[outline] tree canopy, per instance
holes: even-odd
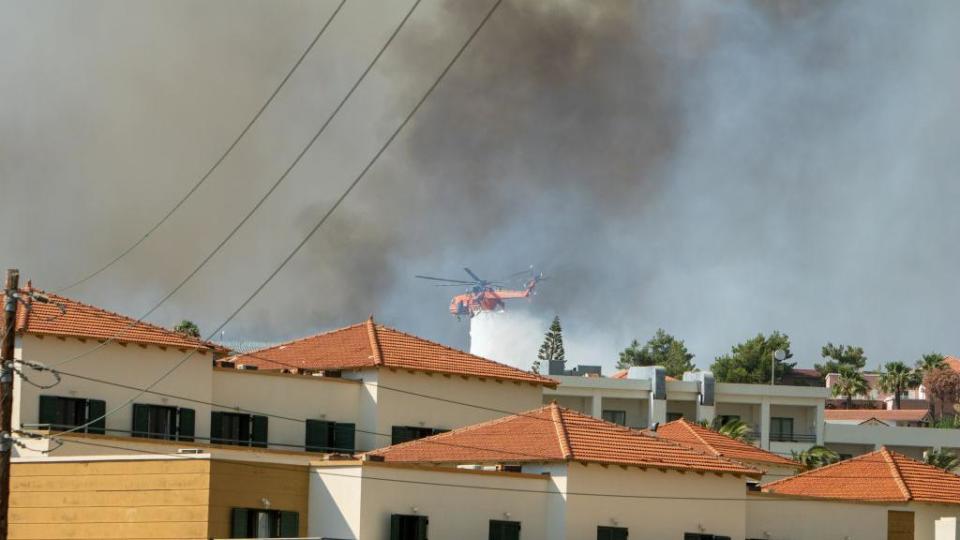
[[[200,330],[198,326],[194,322],[185,319],[180,322],[174,327],[174,331],[196,338],[200,338]]]
[[[902,362],[896,361],[886,363],[879,379],[879,385],[883,391],[893,394],[894,398],[894,409],[901,409],[901,404],[902,394],[908,390],[917,387],[921,383],[920,375]]]
[[[960,399],[960,374],[947,367],[928,371],[924,376],[924,384],[931,397],[931,408],[938,418],[942,419],[945,413],[950,414],[955,414],[955,405]]]
[[[825,359],[830,359],[821,364],[815,364],[814,366],[821,376],[825,376],[830,373],[835,373],[839,372],[841,366],[851,366],[857,370],[861,370],[866,366],[867,360],[862,347],[858,347],[839,344],[835,345],[831,342],[829,342],[821,348],[821,356]]]
[[[637,340],[633,340],[630,345],[620,353],[617,367],[623,369],[635,366],[651,366],[656,365],[664,367],[667,375],[674,377],[680,377],[685,372],[695,370],[692,360],[695,356],[687,350],[683,341],[676,338],[662,329],[658,329],[654,335],[642,347]]]
[[[854,397],[860,395],[865,396],[869,391],[869,385],[862,373],[853,366],[844,364],[838,368],[839,376],[831,389],[833,396],[845,398],[847,409],[852,408],[852,402]]]
[[[791,372],[796,363],[786,362],[791,357],[789,336],[774,330],[769,336],[765,336],[761,333],[746,341],[733,346],[730,353],[716,358],[711,368],[718,382],[744,383],[764,384],[770,382],[771,370],[771,363],[775,361],[775,381],[781,381],[785,375]],[[778,349],[785,352],[785,361],[773,360],[773,354]]]

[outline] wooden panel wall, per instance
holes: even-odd
[[[133,461],[118,461],[19,463],[13,464],[11,473],[10,540],[72,539],[208,539],[208,512],[211,462],[204,460],[137,460]]]
[[[307,466],[299,466],[223,461],[218,460],[211,463],[209,515],[209,538],[229,538],[231,509],[235,507],[260,509],[264,507],[263,499],[269,500],[271,510],[294,511],[299,513],[299,536],[306,536],[309,489],[309,471]]]

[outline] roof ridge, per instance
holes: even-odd
[[[897,485],[908,501],[914,499],[911,491],[903,478],[902,473],[891,452],[883,445],[879,451],[879,452],[887,463],[888,467],[892,470]]]
[[[261,348],[233,355],[235,357],[252,356],[256,353],[267,351],[323,336],[325,336],[353,329],[366,324],[366,322],[361,322],[347,326],[321,332],[297,338],[292,339]]]
[[[125,332],[132,330],[133,326],[138,324],[150,327],[156,330],[166,332],[180,336],[188,342],[193,342],[203,347],[211,349],[218,349],[217,345],[201,338],[197,338],[174,330],[161,325],[152,323],[145,320],[136,318],[98,306],[31,286],[31,291],[40,293],[46,296],[52,300],[60,300],[76,304],[82,307],[95,311],[105,313],[124,320],[135,323],[122,331]],[[119,341],[124,341],[117,336],[115,339]]]
[[[375,366],[383,366],[384,362],[379,340],[377,333],[377,326],[373,318],[372,313],[366,323],[369,341]]]
[[[551,412],[551,416],[554,423],[562,456],[565,460],[569,461],[573,458],[573,454],[569,439],[569,435],[564,420],[562,412],[558,404],[555,401],[550,404]]]
[[[701,433],[696,429],[692,423],[685,420],[682,418],[678,420],[675,420],[683,425],[703,444],[712,452],[719,457],[724,457],[722,453],[714,447],[702,437]]]
[[[465,351],[457,349],[429,339],[414,335],[381,323],[377,323],[376,327],[384,329],[434,345],[455,353],[468,355],[499,366],[535,377],[539,379],[543,382],[548,382],[552,384],[557,384],[557,381],[548,377],[526,371],[516,367]]]

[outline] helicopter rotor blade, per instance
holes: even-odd
[[[472,278],[478,282],[482,282],[485,281],[480,278],[472,271],[467,267],[464,267],[464,269]]]
[[[469,285],[474,284],[474,282],[452,279],[434,277],[422,275],[415,275],[414,277],[421,279],[437,281],[441,281],[456,284],[465,284]]]

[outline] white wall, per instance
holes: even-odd
[[[926,448],[958,447],[958,435],[956,430],[945,429],[910,427],[895,427],[880,425],[848,425],[832,423],[826,423],[825,428],[824,441],[827,446],[832,447],[842,444],[873,445],[877,447],[881,445],[891,446],[914,447],[920,452]]]
[[[542,391],[539,385],[487,379],[483,380],[474,377],[446,376],[380,368],[377,373],[376,389],[377,419],[377,433],[391,434],[392,425],[421,426],[446,429],[452,429],[542,407]],[[389,446],[390,440],[385,437],[380,446]],[[432,397],[450,400],[441,401]],[[459,405],[450,401],[463,403]]]
[[[235,407],[248,412],[260,412],[299,420],[312,419],[352,423],[358,423],[357,428],[367,429],[357,422],[362,383],[352,380],[327,377],[317,377],[265,372],[218,368],[213,370],[213,402],[227,407],[219,410]],[[305,422],[269,417],[268,422],[268,439],[272,446],[283,449],[302,450],[305,443]]]
[[[570,463],[568,467],[568,493],[566,507],[566,540],[595,539],[597,525],[628,527],[631,540],[681,539],[684,532],[700,532],[700,525],[709,533],[744,538],[744,528],[746,479],[727,475],[700,474],[611,466],[606,468],[595,464],[585,465]],[[581,495],[576,493],[595,493],[651,497],[647,498],[606,497]]]
[[[187,354],[175,348],[162,349],[156,346],[122,345],[112,343],[95,352],[62,365],[59,370],[139,388],[147,386],[173,367]],[[24,383],[17,376],[14,383],[17,402],[14,411],[13,425],[16,430],[23,424],[35,424],[39,422],[39,395],[47,395],[105,400],[107,412],[137,395],[137,391],[63,375],[61,383],[51,389],[41,390]],[[187,397],[205,402],[211,401],[212,355],[208,352],[204,354],[196,353],[168,377],[153,388],[155,392]],[[84,342],[74,338],[59,339],[53,336],[40,337],[25,334],[21,339],[23,359],[52,366],[99,346],[97,340],[89,339]],[[210,406],[202,404],[148,393],[136,399],[136,403],[143,403],[191,408],[196,411],[196,437],[209,437]],[[132,428],[132,407],[128,406],[106,418],[107,434],[127,435]],[[35,373],[27,368],[27,374],[38,382],[47,383],[52,379],[48,373]]]
[[[487,540],[490,520],[508,520],[521,522],[523,540],[547,540],[546,525],[547,498],[553,496],[541,492],[547,489],[549,481],[546,477],[440,469],[400,467],[368,463],[341,467],[319,466],[311,469],[309,536],[351,539],[376,539],[389,538],[390,514],[417,514],[429,517],[428,537],[439,539]]]
[[[887,512],[891,510],[915,512],[915,538],[919,540],[934,539],[934,522],[941,517],[960,516],[960,506],[950,505],[930,505],[918,503],[890,504],[858,503],[833,501],[795,500],[751,493],[747,507],[747,538],[765,538],[764,533],[769,533],[770,540],[874,540],[887,538]]]

